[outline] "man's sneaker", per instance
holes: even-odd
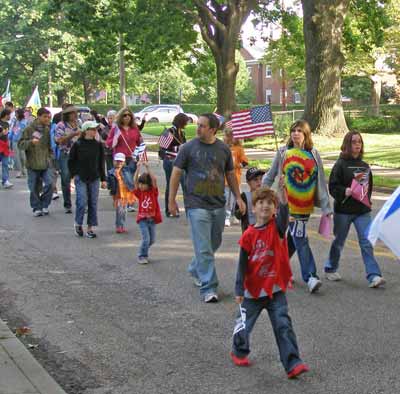
[[[144,265],[149,263],[148,259],[145,257],[138,257],[137,261],[138,263],[139,264]]]
[[[79,237],[83,237],[84,234],[82,226],[79,225],[75,225],[74,227],[74,231],[75,235]]]
[[[14,185],[10,182],[7,180],[3,185],[4,189],[9,189],[13,187]]]
[[[52,195],[52,200],[56,200],[59,199],[59,196],[57,192],[54,192]]]
[[[33,215],[34,217],[38,217],[43,216],[43,214],[42,210],[35,210],[34,212],[33,210]]]
[[[43,208],[42,211],[43,215],[49,215],[49,209],[47,208]]]
[[[230,219],[225,219],[225,227],[230,227],[231,225]]]
[[[374,276],[370,283],[369,282],[369,287],[372,288],[377,288],[384,285],[386,282],[386,281],[383,277],[379,276]]]
[[[200,287],[202,286],[202,282],[200,281],[201,280],[195,277],[191,277],[193,278],[193,282],[196,287]]]
[[[246,357],[240,358],[236,356],[232,351],[230,354],[230,356],[233,362],[236,366],[251,366],[251,364],[250,360]]]
[[[86,232],[86,237],[90,239],[96,238],[98,236],[91,230]]]
[[[235,217],[233,217],[232,220],[232,224],[236,225],[240,224],[240,220],[239,220]]]
[[[314,293],[318,291],[318,290],[322,285],[322,283],[318,278],[314,277],[310,277],[307,283],[309,290],[310,293]]]
[[[326,272],[325,274],[325,278],[331,281],[340,281],[342,279],[341,275],[337,272]]]
[[[289,379],[292,379],[297,377],[304,373],[309,371],[309,367],[305,364],[303,363],[301,363],[297,365],[290,371],[289,371],[287,375]]]
[[[71,214],[72,213],[72,209],[70,208],[65,208],[65,214]]]
[[[218,295],[216,293],[212,292],[205,294],[204,301],[206,303],[214,303],[218,302]]]

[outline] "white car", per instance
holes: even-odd
[[[137,122],[141,122],[145,114],[147,114],[147,122],[164,123],[171,123],[176,115],[184,112],[181,106],[177,105],[165,105],[153,105],[146,107],[139,112],[135,113],[135,117]],[[197,123],[198,117],[194,114],[186,113],[189,119],[189,123]]]

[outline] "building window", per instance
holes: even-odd
[[[266,65],[266,72],[265,74],[266,78],[271,78],[272,76],[272,69],[270,65]]]
[[[282,104],[282,89],[280,89],[280,104]],[[287,90],[285,90],[285,96],[287,102]]]
[[[296,104],[300,104],[301,102],[301,96],[299,92],[295,92],[294,95],[294,103]]]
[[[265,91],[266,97],[266,102],[267,104],[271,102],[272,100],[272,90],[270,89],[266,89],[266,93]]]

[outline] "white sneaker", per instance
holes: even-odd
[[[318,278],[314,277],[310,277],[307,283],[309,290],[310,293],[315,293],[322,285],[322,283]]]
[[[47,208],[43,208],[42,211],[43,215],[49,215],[49,209]]]
[[[52,200],[56,200],[59,199],[59,196],[57,192],[54,192],[52,195]]]
[[[386,281],[383,277],[379,276],[375,276],[369,284],[369,287],[372,288],[377,288],[381,286],[385,285]]]
[[[240,220],[239,220],[235,217],[233,217],[232,220],[232,224],[236,225],[240,224]]]
[[[204,301],[206,303],[214,303],[218,302],[218,295],[216,293],[212,292],[205,294]]]
[[[139,264],[144,265],[149,263],[148,259],[144,257],[138,257],[137,261],[138,263]]]
[[[132,206],[128,206],[127,208],[127,212],[134,212],[137,210]]]
[[[230,227],[231,225],[230,219],[225,219],[225,227]]]
[[[35,217],[39,217],[44,215],[43,214],[42,210],[36,210],[33,212],[33,216]]]
[[[4,189],[9,189],[13,187],[14,185],[10,182],[7,180],[3,185]]]
[[[337,272],[326,272],[325,274],[325,278],[331,281],[340,281],[342,279],[341,275]]]
[[[196,287],[200,287],[202,286],[202,282],[200,281],[201,280],[195,277],[191,277],[193,278],[193,282]]]

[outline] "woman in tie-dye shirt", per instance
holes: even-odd
[[[297,252],[301,268],[302,278],[307,284],[310,292],[313,293],[319,289],[322,283],[318,277],[315,261],[309,243],[306,231],[307,222],[315,206],[320,207],[324,215],[332,214],[322,161],[317,151],[313,146],[310,126],[305,120],[298,120],[290,127],[290,135],[287,145],[279,149],[272,164],[271,168],[263,178],[263,185],[271,186],[277,176],[284,175],[288,194],[289,211],[291,216],[290,226],[290,241]]]

